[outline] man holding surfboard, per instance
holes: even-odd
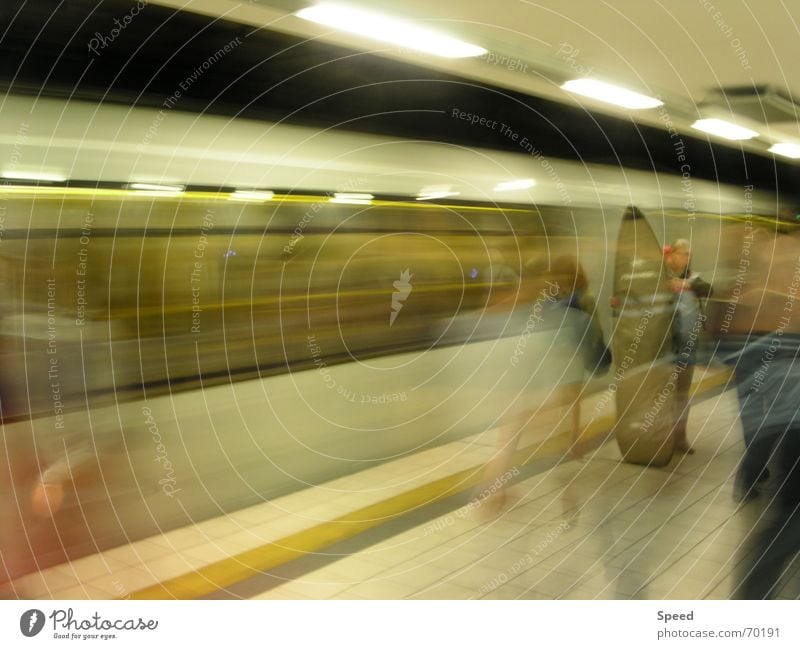
[[[711,296],[712,288],[710,284],[702,280],[697,273],[693,273],[690,269],[691,252],[689,240],[679,239],[665,249],[665,263],[670,274],[669,287],[676,296],[676,354],[677,372],[675,404],[676,420],[673,431],[676,451],[691,454],[695,453],[687,441],[686,429],[688,416],[690,390],[696,361],[697,339],[704,326],[705,316],[700,300]]]

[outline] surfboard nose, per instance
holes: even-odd
[[[623,221],[630,220],[642,220],[645,218],[644,214],[640,209],[633,205],[627,207],[625,212],[623,216]]]

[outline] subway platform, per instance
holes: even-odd
[[[561,410],[549,411],[524,433],[509,471],[490,484],[482,483],[483,467],[496,451],[494,430],[408,456],[252,507],[26,575],[13,584],[18,597],[31,599],[572,599],[728,599],[747,564],[748,538],[763,515],[763,505],[756,501],[740,506],[733,499],[733,480],[743,449],[735,391],[727,389],[728,373],[717,367],[697,372],[688,433],[697,453],[677,456],[664,468],[647,468],[623,463],[610,432],[614,420],[613,399],[601,391],[590,395],[581,402],[581,424],[587,451],[581,458],[570,458],[566,413]],[[800,565],[797,561],[785,571],[779,597],[795,599],[800,591]],[[505,502],[497,497],[505,487]]]

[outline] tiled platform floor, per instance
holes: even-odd
[[[657,469],[621,464],[616,446],[611,442],[589,457],[564,463],[511,487],[511,502],[502,513],[492,514],[487,506],[462,508],[256,596],[262,599],[302,598],[545,599],[641,598],[646,599],[729,598],[745,536],[763,512],[763,504],[757,501],[740,508],[732,500],[732,478],[743,448],[734,392],[728,392],[694,407],[690,424],[698,453],[675,459],[668,467]],[[800,592],[800,564],[796,562],[787,573],[782,598],[796,598]]]
[[[505,507],[497,512],[487,500],[474,500],[461,509],[372,544],[365,549],[264,591],[257,598],[615,598],[688,598],[728,596],[742,539],[761,512],[757,503],[738,511],[732,499],[732,477],[742,449],[735,396],[730,392],[695,405],[690,418],[690,437],[696,439],[697,454],[677,459],[661,470],[622,464],[613,441],[581,459],[568,461],[511,486]],[[247,509],[26,576],[16,583],[21,597],[65,599],[129,597],[133,592],[187,573],[391,497],[488,460],[496,449],[492,431],[442,446]],[[564,428],[563,412],[547,415],[539,430],[528,431],[521,445],[543,441]],[[595,395],[582,404],[584,426],[605,412],[593,406],[603,395]],[[800,583],[795,570],[782,594],[795,597]]]

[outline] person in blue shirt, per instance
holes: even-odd
[[[676,451],[692,455],[695,451],[689,444],[687,438],[687,426],[689,407],[689,397],[697,354],[698,339],[704,327],[705,317],[700,299],[711,297],[713,291],[711,285],[690,269],[691,253],[689,240],[679,239],[665,248],[665,261],[669,274],[669,285],[676,297],[676,338],[675,342],[677,371],[676,390],[676,421],[673,431]]]
[[[577,324],[578,328],[574,333],[575,354],[580,362],[575,364],[570,376],[565,375],[562,390],[563,399],[569,410],[571,437],[570,456],[579,457],[585,449],[581,439],[580,420],[580,403],[587,375],[604,373],[611,364],[611,354],[604,340],[603,332],[598,320],[596,303],[589,291],[589,283],[585,271],[575,255],[565,253],[554,260],[550,269],[548,283],[553,288],[554,302],[558,307],[576,315],[573,319]]]

